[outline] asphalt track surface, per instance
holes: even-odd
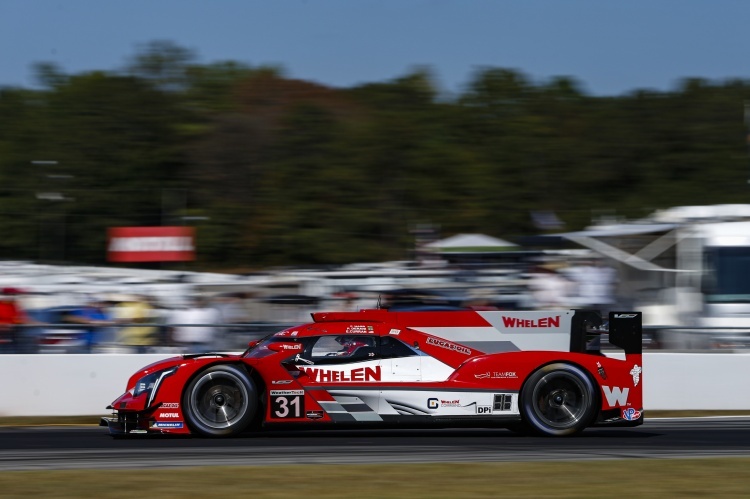
[[[481,462],[600,460],[643,458],[669,459],[673,458],[750,456],[750,417],[723,417],[719,418],[653,419],[636,428],[593,428],[574,438],[548,438],[521,436],[504,429],[355,430],[280,431],[219,440],[190,437],[149,437],[130,439],[112,439],[105,427],[0,427],[0,471],[66,469],[164,468],[182,466],[317,464]]]

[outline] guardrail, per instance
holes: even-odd
[[[105,407],[125,390],[128,378],[141,367],[169,356],[169,354],[103,354],[0,355],[0,416],[53,416],[102,415],[107,413]],[[643,357],[644,406],[646,410],[750,410],[750,392],[745,384],[750,377],[750,353],[678,353],[646,352]]]
[[[654,348],[666,350],[719,350],[750,349],[750,328],[746,327],[691,327],[693,328],[670,326],[644,326],[644,348]]]

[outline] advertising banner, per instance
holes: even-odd
[[[107,251],[108,261],[115,262],[156,262],[191,261],[195,259],[195,231],[193,227],[175,226],[171,227],[113,227],[108,229],[108,240]]]

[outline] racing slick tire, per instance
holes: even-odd
[[[567,436],[579,433],[591,423],[596,413],[596,391],[593,383],[588,375],[578,367],[564,363],[555,363],[543,367],[531,374],[522,388],[520,399],[520,412],[525,425],[534,433],[546,436]]]
[[[258,410],[259,402],[258,392],[252,380],[242,369],[231,365],[216,365],[201,371],[187,386],[183,396],[183,403],[185,418],[190,428],[199,435],[214,437],[224,437],[236,435],[245,430],[254,419]]]

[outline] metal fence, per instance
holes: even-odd
[[[295,325],[297,323],[257,322],[222,324],[198,324],[152,323],[120,323],[109,325],[70,324],[66,323],[50,324],[29,324],[17,325],[0,332],[0,354],[7,353],[31,354],[38,353],[184,353],[188,351],[243,351],[250,341],[263,338],[269,335]],[[174,332],[185,328],[199,328],[205,333],[202,341],[179,341]]]

